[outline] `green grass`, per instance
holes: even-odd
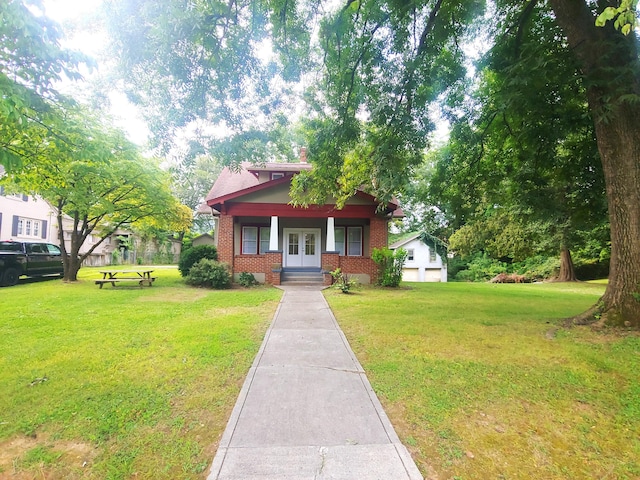
[[[98,269],[83,268],[78,283],[68,285],[59,280],[38,281],[0,289],[1,318],[0,331],[0,478],[5,474],[52,478],[114,479],[125,478],[181,479],[204,478],[244,378],[275,310],[281,291],[265,288],[210,291],[185,286],[175,268],[157,269],[154,275],[158,277],[152,288],[110,287],[98,288],[91,279],[100,278]]]
[[[561,330],[559,319],[575,315],[595,303],[604,290],[604,284],[540,284],[518,285],[474,284],[413,284],[397,290],[364,288],[349,296],[327,290],[327,297],[338,320],[398,432],[427,478],[485,479],[490,478],[521,479],[539,478],[552,479],[597,478],[640,479],[640,336],[611,331],[597,332],[585,327]]]

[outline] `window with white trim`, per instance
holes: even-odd
[[[335,227],[335,250],[338,251],[341,256],[363,256],[363,229],[359,226],[354,226],[350,227]]]
[[[32,219],[20,217],[19,216],[17,224],[17,235],[22,237],[37,238],[41,238],[42,228],[42,222],[39,220]]]
[[[261,227],[259,228],[260,236],[260,245],[259,252],[262,254],[266,253],[269,249],[270,241],[270,227]]]
[[[429,250],[429,259],[430,263],[434,263],[437,261],[437,257],[435,249],[430,247]]]
[[[270,227],[244,226],[242,229],[242,254],[262,254],[269,250],[270,232]]]
[[[242,254],[258,254],[258,227],[242,227]]]
[[[407,261],[414,261],[414,249],[407,249]]]
[[[362,256],[362,227],[347,227],[347,256]]]
[[[335,241],[335,251],[338,251],[340,256],[345,256],[345,227],[338,227],[334,229]]]

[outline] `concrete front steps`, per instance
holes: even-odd
[[[291,267],[285,267],[281,273],[281,285],[323,285],[323,274],[321,268]]]

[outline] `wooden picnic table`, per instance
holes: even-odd
[[[124,283],[137,283],[140,287],[147,286],[151,287],[156,278],[151,275],[154,270],[148,269],[143,269],[111,270],[103,270],[99,272],[103,275],[102,279],[95,280],[95,283],[101,287],[106,283],[110,283],[114,288],[117,284]]]

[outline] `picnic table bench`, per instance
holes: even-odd
[[[100,272],[104,278],[95,280],[95,284],[97,284],[101,289],[105,283],[110,283],[114,288],[117,284],[126,283],[137,283],[139,287],[147,286],[151,287],[156,278],[151,276],[153,270],[145,269],[132,269],[130,270],[105,270]]]

